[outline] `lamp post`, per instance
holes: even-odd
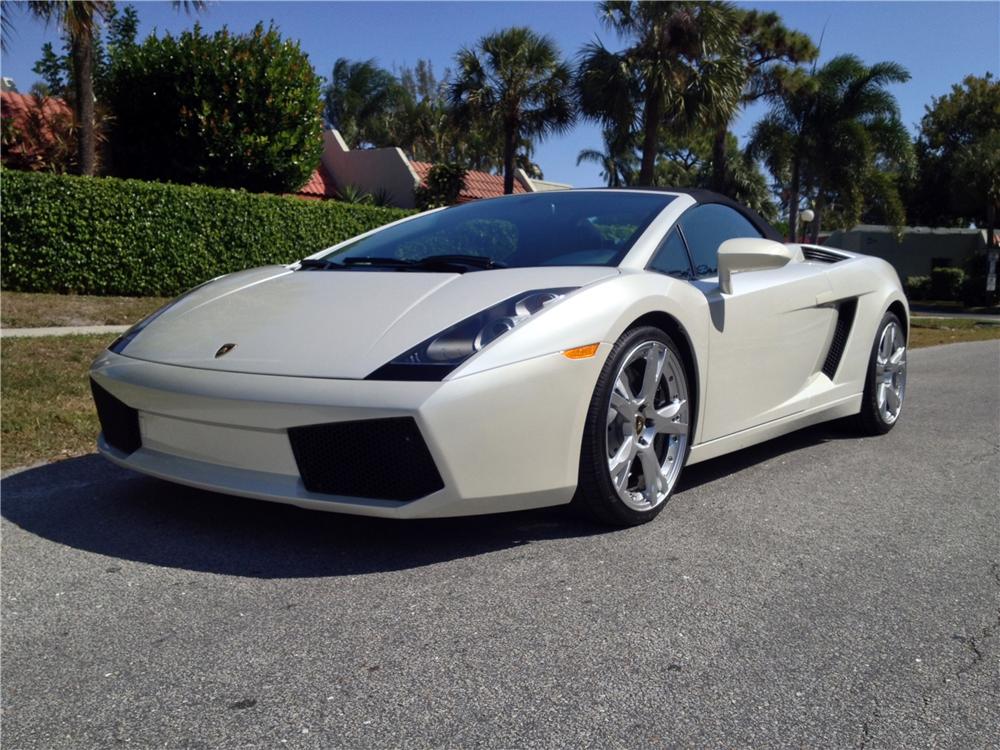
[[[805,227],[814,220],[815,216],[814,211],[810,209],[805,209],[799,213],[798,217],[802,227],[802,232],[799,236],[803,237],[800,242],[804,241],[805,237],[804,235]]]

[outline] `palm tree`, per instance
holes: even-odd
[[[712,190],[729,195],[725,188],[733,182],[728,159],[727,134],[739,110],[762,98],[776,93],[795,72],[787,66],[813,61],[819,52],[807,35],[785,27],[777,13],[738,9],[734,11],[739,23],[739,59],[743,81],[741,96],[732,110],[725,112],[715,125],[712,155]],[[732,168],[744,173],[742,165],[734,164]]]
[[[799,205],[804,191],[814,196],[814,220],[811,229],[811,241],[816,242],[825,208],[836,203],[843,224],[853,223],[860,214],[866,191],[877,191],[882,202],[899,203],[895,180],[874,179],[877,172],[897,167],[907,159],[910,147],[909,136],[900,119],[898,104],[886,86],[909,80],[909,72],[894,62],[880,62],[868,67],[854,55],[842,55],[833,59],[796,86],[783,88],[771,96],[773,104],[770,111],[753,129],[748,146],[751,156],[762,157],[776,179],[786,183],[790,236],[795,239]]]
[[[338,58],[334,65],[330,82],[325,93],[325,117],[331,126],[338,129],[350,147],[374,147],[392,145],[388,143],[391,120],[396,109],[407,94],[393,74],[377,65],[374,59],[353,62],[345,58]]]
[[[113,14],[115,6],[114,0],[30,0],[25,4],[30,14],[46,23],[55,22],[69,41],[73,83],[75,116],[79,127],[78,144],[80,173],[91,177],[96,172],[96,137],[94,83],[94,51],[95,35],[102,21]],[[172,3],[175,8],[183,8],[187,11],[203,9],[205,0],[179,0]],[[12,28],[9,21],[3,26],[4,38],[11,33]]]
[[[603,134],[604,146],[604,151],[593,149],[584,149],[579,152],[576,162],[578,166],[584,162],[588,162],[598,165],[601,169],[601,175],[608,187],[625,187],[632,184],[635,176],[636,158],[634,144],[629,140],[617,139],[614,130],[605,130]]]
[[[81,174],[92,176],[96,170],[96,132],[94,116],[94,35],[101,21],[111,13],[114,6],[113,0],[33,0],[26,5],[31,14],[47,23],[55,21],[69,40],[74,92],[74,110],[79,127],[78,144],[79,154],[78,161]]]
[[[716,123],[735,109],[745,83],[739,50],[738,23],[733,6],[726,3],[685,1],[665,3],[641,2],[637,0],[607,0],[598,7],[603,23],[633,43],[619,53],[611,52],[598,40],[581,49],[576,88],[582,113],[623,135],[636,132],[640,133],[641,164],[638,180],[639,185],[653,185],[661,128],[681,133],[698,124]]]
[[[550,134],[564,131],[572,124],[575,114],[572,92],[572,72],[551,38],[540,35],[525,27],[514,27],[482,37],[475,48],[463,48],[456,56],[458,75],[450,90],[450,100],[458,120],[471,123],[502,140],[504,193],[513,193],[515,168],[520,144],[529,144]]]

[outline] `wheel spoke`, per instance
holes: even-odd
[[[613,393],[626,401],[631,402],[635,401],[635,396],[633,393],[624,370],[618,375],[614,385]]]
[[[640,396],[644,403],[652,405],[662,374],[667,351],[665,347],[653,344],[645,356],[645,367],[643,381]]]
[[[662,474],[660,465],[655,452],[651,445],[639,451],[639,457],[645,484],[644,496],[647,502],[654,503],[660,490],[662,479]]]
[[[609,426],[616,416],[620,415],[627,418],[629,410],[627,402],[619,396],[613,392],[608,411],[607,423]]]
[[[894,414],[898,412],[901,403],[899,395],[895,389],[890,386],[886,386],[885,396],[887,405],[891,413]]]
[[[688,408],[686,400],[677,399],[666,406],[654,412],[653,421],[656,431],[663,434],[687,434],[688,428]]]
[[[637,449],[637,444],[635,438],[630,435],[623,442],[616,452],[615,456],[609,459],[609,470],[612,482],[619,491],[624,488],[629,475],[629,470],[635,457]]]

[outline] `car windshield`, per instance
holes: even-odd
[[[310,263],[311,267],[390,268],[396,270],[434,268],[433,262],[453,265],[464,264],[468,270],[508,267],[570,266],[616,266],[649,224],[675,196],[662,193],[599,191],[552,191],[473,202],[421,216],[355,241]]]

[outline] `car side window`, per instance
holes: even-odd
[[[726,206],[718,204],[707,204],[694,207],[683,214],[679,222],[694,264],[695,275],[699,277],[715,275],[718,271],[717,253],[720,245],[727,240],[735,238],[759,238],[763,236],[749,220],[736,211]]]
[[[650,269],[673,277],[688,280],[693,278],[688,252],[683,239],[677,230],[673,228],[657,249],[652,260],[649,265]]]

